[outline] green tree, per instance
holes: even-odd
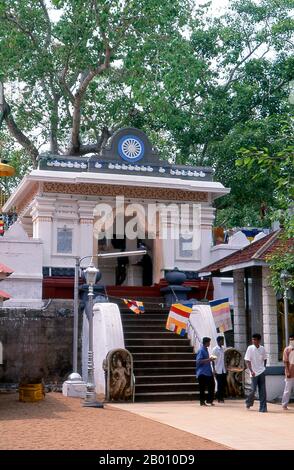
[[[294,0],[231,0],[228,11],[218,19],[209,14],[209,5],[196,8],[194,0],[125,0],[51,0],[0,0],[0,80],[4,85],[5,92],[0,107],[3,133],[2,142],[4,153],[11,150],[9,133],[36,165],[40,149],[52,152],[83,155],[90,152],[98,152],[115,130],[123,126],[136,126],[146,131],[163,156],[177,162],[214,166],[216,179],[231,187],[231,194],[218,202],[218,221],[227,225],[257,224],[259,220],[259,207],[264,202],[271,206],[274,202],[271,180],[256,183],[247,176],[248,168],[240,168],[235,165],[239,148],[251,146],[264,147],[273,137],[274,128],[265,124],[268,117],[289,113],[288,84],[294,78],[293,39],[294,22],[292,16]]]
[[[1,39],[0,56],[0,79],[5,87],[5,95],[2,89],[1,119],[5,121],[11,135],[28,152],[35,166],[39,152],[38,147],[41,143],[50,142],[50,152],[57,153],[61,151],[70,154],[83,154],[91,152],[98,152],[116,126],[120,126],[126,115],[134,113],[134,103],[129,85],[136,80],[143,84],[144,75],[135,76],[145,67],[148,80],[148,59],[155,56],[160,63],[162,50],[169,44],[185,41],[180,31],[188,22],[191,7],[190,0],[168,0],[164,3],[154,0],[122,0],[55,0],[51,2],[22,0],[0,0]],[[54,20],[53,12],[59,15],[59,19]],[[40,135],[35,135],[37,128]]]
[[[267,260],[271,269],[272,279],[272,283],[276,291],[281,291],[282,287],[280,277],[281,271],[286,270],[293,276],[288,285],[294,287],[294,120],[293,116],[280,116],[273,122],[276,126],[276,138],[272,140],[271,145],[267,147],[257,148],[258,147],[241,148],[239,152],[240,157],[236,163],[239,167],[248,168],[252,180],[257,181],[271,180],[274,186],[273,191],[275,202],[275,207],[272,211],[271,216],[274,219],[279,220],[283,227],[283,230],[280,236],[280,246],[278,250],[269,256]]]

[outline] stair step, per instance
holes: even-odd
[[[199,400],[199,394],[196,390],[195,392],[157,392],[136,393],[135,397],[135,401],[138,402],[162,401],[186,401]]]
[[[121,312],[121,317],[123,321],[127,319],[133,320],[136,321],[141,321],[147,319],[151,319],[149,320],[156,319],[162,319],[167,318],[168,314],[168,312],[155,312],[152,314],[148,313],[147,315],[146,313],[140,314],[135,314],[131,312]]]
[[[144,332],[149,332],[164,331],[166,323],[167,322],[152,322],[139,324],[136,322],[129,322],[129,324],[125,325],[124,323],[123,327],[124,331],[128,332],[139,331],[143,333]]]
[[[191,392],[199,392],[199,385],[195,383],[187,382],[189,383],[167,383],[163,384],[159,383],[145,384],[139,384],[138,385],[136,381],[135,390],[135,394],[142,393],[159,392],[157,393],[164,392]]]
[[[157,325],[162,325],[165,330],[166,324],[167,323],[166,318],[157,319],[148,319],[136,320],[127,318],[122,320],[122,324],[124,329],[129,326],[134,327],[138,326],[139,327],[146,326],[150,326],[154,325],[159,326]]]
[[[162,318],[154,318],[156,319],[149,318],[141,320],[136,320],[129,318],[127,319],[123,319],[122,321],[123,329],[125,330],[130,326],[136,326],[143,327],[141,326],[163,325],[165,329],[166,322],[166,319]]]
[[[168,383],[173,385],[181,383],[179,384],[186,383],[191,383],[195,384],[197,383],[195,374],[185,375],[161,375],[157,374],[159,375],[136,375],[136,385],[145,384],[150,384],[155,383],[166,384]]]
[[[130,352],[134,355],[138,353],[145,354],[156,354],[156,355],[164,353],[170,353],[174,352],[181,353],[188,353],[193,354],[192,346],[188,345],[171,346],[163,345],[140,345],[132,346],[128,345],[128,348]]]
[[[160,401],[193,400],[199,399],[198,384],[195,374],[195,354],[187,336],[182,337],[166,329],[166,321],[170,309],[166,307],[161,310],[156,302],[153,306],[146,301],[144,313],[139,315],[132,313],[122,302],[120,309],[126,347],[132,354],[134,363],[135,387],[135,401]]]
[[[175,375],[180,375],[181,373],[184,375],[194,375],[195,377],[195,363],[194,366],[186,367],[181,366],[177,367],[170,367],[166,368],[158,367],[148,367],[148,365],[144,367],[134,367],[134,369],[135,377],[140,376],[138,377],[148,376],[152,375],[153,377],[162,376],[166,376],[168,377],[174,374]]]
[[[127,348],[132,348],[136,346],[155,346],[159,345],[164,346],[190,346],[190,342],[188,339],[184,338],[175,339],[175,341],[173,338],[169,339],[165,339],[145,338],[137,338],[135,339],[126,339],[125,342]]]
[[[194,367],[194,371],[195,369],[195,360],[155,360],[151,359],[153,360],[138,360],[134,362],[134,369],[136,370],[141,369],[148,368],[152,370],[152,368],[155,369],[159,368],[162,369],[169,370],[169,374],[172,368]]]
[[[133,358],[134,362],[139,361],[149,360],[152,361],[170,361],[174,360],[179,361],[183,361],[190,360],[195,362],[194,355],[192,352],[179,352],[177,353],[173,352],[169,352],[155,353],[149,352],[141,353],[143,352],[133,353]]]
[[[175,334],[175,333],[171,332],[167,330],[165,331],[159,330],[157,331],[153,329],[149,331],[150,330],[146,331],[143,330],[141,331],[137,329],[131,330],[126,331],[124,337],[126,338],[124,339],[135,338],[137,339],[139,336],[143,338],[146,337],[150,339],[150,337],[155,338],[159,338],[166,339],[170,338],[175,339],[179,339],[186,338]]]

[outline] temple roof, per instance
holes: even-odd
[[[7,276],[13,273],[13,270],[4,264],[2,263],[0,263],[0,275],[3,274],[7,275]]]
[[[54,155],[50,154],[40,156],[38,168],[25,177],[3,207],[4,213],[15,207],[19,207],[33,192],[37,193],[40,186],[44,183],[60,183],[70,185],[74,185],[82,190],[86,186],[116,186],[119,192],[118,186],[125,186],[141,188],[143,194],[143,188],[157,188],[158,195],[154,190],[154,199],[171,199],[163,196],[161,192],[171,190],[182,192],[182,199],[190,201],[190,194],[196,192],[208,194],[205,202],[211,203],[215,199],[230,192],[229,188],[225,188],[221,183],[213,181],[213,169],[209,167],[204,167],[185,165],[176,165],[165,160],[161,160],[158,153],[144,132],[134,128],[123,128],[114,134],[107,145],[102,148],[99,154],[90,154],[83,156]],[[59,185],[57,192],[62,192]],[[68,186],[68,192],[72,186]],[[46,192],[40,189],[41,193]],[[192,200],[196,199],[193,195]]]
[[[6,292],[2,290],[0,290],[0,298],[4,299],[2,300],[7,300],[11,298],[11,296]]]
[[[266,261],[268,256],[276,251],[285,247],[287,250],[290,245],[293,246],[294,241],[293,239],[286,241],[280,238],[281,230],[273,232],[243,248],[211,264],[201,268],[201,275],[208,274],[219,275],[222,273],[227,273],[236,269],[240,269],[246,267],[260,265],[258,266],[266,265]]]
[[[140,130],[135,128],[123,128],[116,132],[111,138],[108,144],[102,148],[99,154],[92,154],[79,157],[75,156],[57,155],[41,155],[39,159],[39,169],[45,170],[79,172],[91,172],[134,175],[168,177],[180,177],[186,179],[197,179],[207,181],[212,181],[213,169],[209,167],[194,166],[188,165],[176,165],[164,160],[160,159],[158,151],[153,146],[146,134]]]

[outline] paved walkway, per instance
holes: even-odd
[[[289,411],[283,411],[280,405],[268,404],[268,413],[258,413],[258,402],[250,410],[246,410],[243,401],[228,400],[225,404],[217,404],[213,407],[200,407],[199,403],[191,402],[137,403],[120,405],[116,404],[112,406],[135,413],[143,417],[149,418],[157,422],[166,424],[198,436],[215,441],[234,449],[253,450],[271,449],[273,450],[294,450],[294,407],[292,403],[289,407]]]
[[[22,403],[18,401],[18,394],[12,394],[0,394],[0,449],[4,450],[27,449],[89,450],[130,450],[134,449],[145,450],[222,450],[226,448],[222,445],[192,434],[174,428],[106,404],[105,409],[83,408],[80,399],[64,397],[59,393],[47,393],[45,400],[34,403]]]

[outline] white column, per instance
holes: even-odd
[[[41,197],[36,197],[33,206],[31,213],[33,225],[33,238],[39,238],[43,243],[44,248],[43,253],[43,266],[51,266],[52,240],[52,230],[53,216],[55,209],[56,198],[48,198],[43,196]]]
[[[213,245],[212,231],[212,227],[214,222],[215,216],[215,209],[209,206],[202,204],[201,207],[201,255],[200,264],[201,266],[205,265],[210,258],[211,254],[211,249]]]
[[[244,269],[242,269],[233,271],[234,291],[234,340],[235,348],[239,350],[241,353],[245,353],[247,346],[246,318],[245,307],[244,281]]]
[[[161,232],[160,236],[164,238],[162,239],[163,257],[163,269],[172,269],[176,267],[175,262],[175,230],[178,223],[178,216],[179,212],[176,204],[171,204],[169,208],[160,212],[160,226]],[[164,273],[162,272],[162,278]]]
[[[270,272],[268,267],[262,267],[262,294],[263,316],[263,332],[264,346],[267,352],[268,356],[268,365],[273,365],[278,364],[278,339],[277,316],[277,302],[275,293],[271,285],[270,280]]]
[[[98,240],[93,240],[94,236],[93,229],[94,216],[93,211],[98,202],[94,201],[79,200],[78,203],[79,225],[79,249],[78,256],[81,258],[85,256],[93,255],[97,254],[98,244]],[[84,264],[86,265],[89,264],[90,259],[86,259]],[[96,262],[96,260],[93,261]]]

